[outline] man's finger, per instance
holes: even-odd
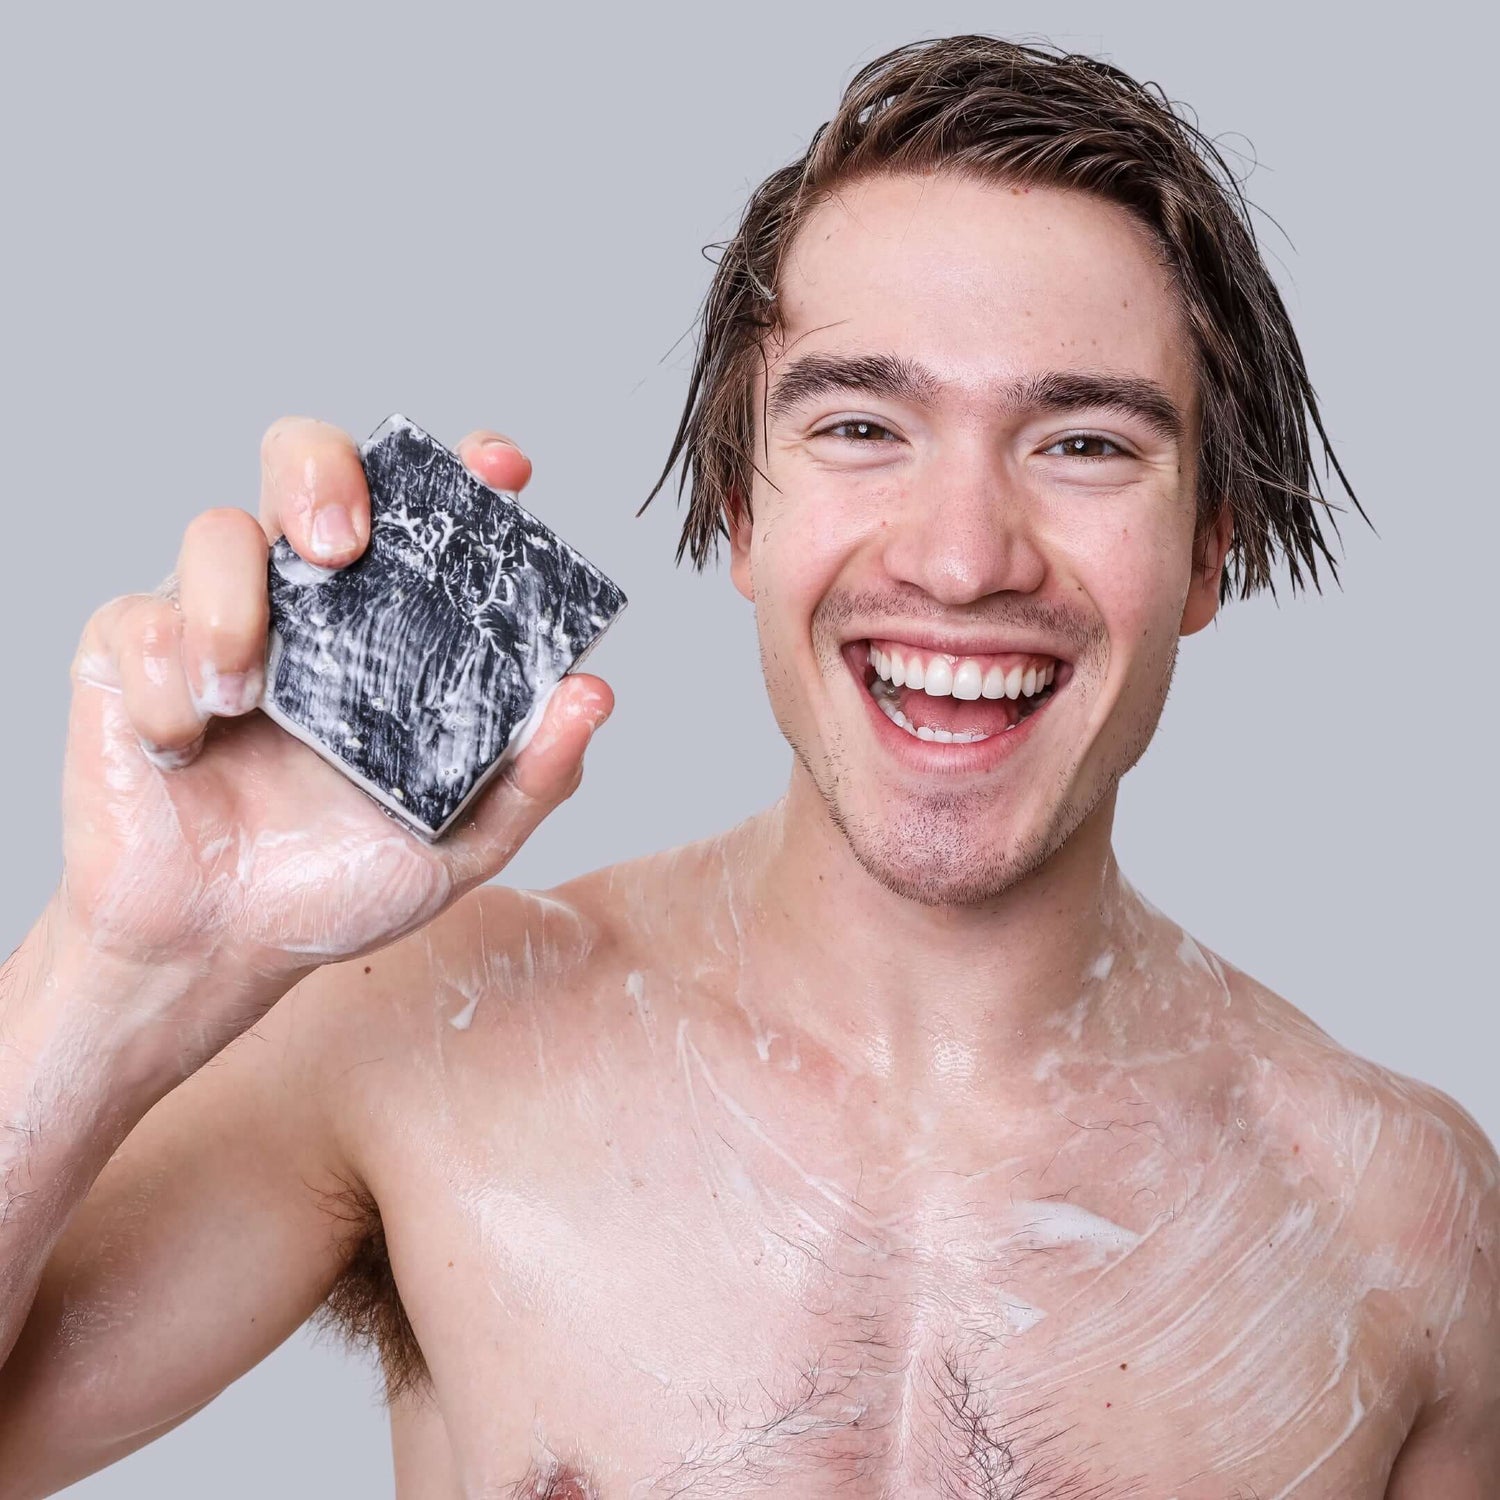
[[[498,873],[548,814],[575,791],[581,782],[583,755],[594,732],[613,709],[613,692],[601,678],[582,673],[568,675],[556,688],[532,737],[505,767],[440,846],[460,885],[476,884]]]
[[[344,567],[362,553],[370,537],[369,495],[357,445],[349,435],[327,423],[305,417],[286,417],[274,422],[261,441],[262,483],[259,516],[268,541],[284,535],[301,557],[322,566]]]
[[[471,433],[462,439],[455,450],[471,472],[492,488],[513,493],[522,489],[531,477],[532,464],[511,438],[492,431],[482,429]]]

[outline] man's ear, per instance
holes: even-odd
[[[1227,501],[1221,504],[1212,524],[1195,539],[1192,576],[1179,632],[1184,636],[1196,633],[1212,621],[1217,611],[1225,560],[1233,537],[1233,519],[1231,507]]]
[[[730,491],[727,507],[727,522],[730,535],[731,561],[730,572],[735,588],[750,602],[754,602],[754,591],[750,561],[750,548],[752,529],[748,503],[740,490],[735,488]]]

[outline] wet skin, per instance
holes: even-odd
[[[67,1227],[0,1390],[0,1455],[61,1483],[179,1422],[298,1327],[329,1295],[379,1329],[403,1388],[391,1411],[401,1497],[912,1496],[1477,1500],[1500,1467],[1493,1437],[1500,1176],[1493,1147],[1453,1100],[1349,1054],[1292,1006],[1193,940],[1122,877],[1110,841],[1117,785],[1155,731],[1180,640],[1214,618],[1229,516],[1196,523],[1194,374],[1174,292],[1147,237],[1120,209],[1079,197],[934,178],[861,183],[820,207],[799,237],[781,288],[785,323],[756,387],[758,471],[733,528],[730,577],[754,608],[769,700],[795,755],[785,798],[724,835],[532,893],[483,886],[419,925],[445,898],[392,847],[356,868],[278,831],[266,848],[298,855],[275,928],[255,928],[258,951],[335,941],[395,912],[413,931],[363,960],[327,963],[146,1115]],[[871,697],[869,640],[964,654],[1037,653],[1059,662],[1055,692],[1004,739],[995,700],[903,700],[911,711],[990,738],[945,744],[908,735]],[[1241,807],[1226,801],[1185,856],[1210,873]],[[136,912],[131,871],[102,909]],[[349,850],[376,850],[350,813]],[[154,908],[170,937],[180,904]]]
[[[1293,1009],[1200,948],[1121,880],[1109,843],[1115,785],[1155,730],[1179,639],[1212,618],[1228,523],[1195,536],[1196,391],[1175,300],[1151,246],[1122,212],[1088,200],[935,178],[860,183],[820,208],[799,238],[782,286],[785,325],[756,388],[759,470],[733,535],[732,578],[756,610],[764,679],[796,761],[784,803],[726,838],[581,881],[542,901],[497,894],[465,935],[427,950],[438,1008],[383,1055],[408,1061],[357,1070],[372,1145],[388,1117],[423,1163],[370,1183],[393,1228],[390,1260],[431,1363],[437,1406],[400,1408],[397,1442],[425,1455],[449,1440],[460,1492],[705,1493],[1226,1496],[1380,1495],[1420,1407],[1463,1296],[1493,1163],[1468,1123],[1341,1051]],[[861,640],[1056,654],[1066,683],[1013,744],[919,745],[870,710]],[[779,384],[797,362],[891,354],[923,373],[917,388]],[[1044,399],[1094,378],[1149,391],[1156,403]],[[507,1061],[525,1077],[501,1104],[492,1083]]]
[[[1426,1090],[1349,1055],[1290,1006],[1197,944],[1110,871],[1101,893],[1108,915],[1099,947],[1071,964],[1076,1001],[1015,1041],[872,1025],[854,1047],[794,1018],[812,999],[785,953],[759,941],[775,918],[755,874],[782,827],[774,813],[727,836],[535,896],[493,891],[427,933],[423,1003],[413,1004],[403,972],[373,963],[360,1009],[379,1040],[349,1052],[336,1103],[354,1166],[381,1203],[395,1275],[431,1374],[393,1409],[403,1495],[585,1494],[1006,1495],[1380,1497],[1416,1412],[1431,1395],[1466,1284],[1454,1246],[1472,1239],[1486,1179],[1471,1128]]]

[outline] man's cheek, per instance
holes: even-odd
[[[1179,614],[1186,595],[1187,579],[1182,557],[1171,539],[1127,528],[1110,535],[1105,545],[1093,547],[1080,561],[1075,573],[1076,584],[1087,593],[1117,639],[1127,641],[1157,634],[1160,623]]]
[[[783,635],[800,630],[805,636],[814,607],[833,581],[837,570],[811,540],[794,536],[789,528],[783,528],[765,541],[753,560],[757,603],[766,625]]]

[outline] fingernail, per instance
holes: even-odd
[[[328,558],[345,553],[357,545],[357,538],[349,513],[339,506],[326,506],[319,510],[314,519],[311,536],[312,549],[321,557]]]
[[[486,449],[506,448],[515,451],[519,451],[516,445],[508,439],[501,437],[488,437],[481,442],[481,448]]]

